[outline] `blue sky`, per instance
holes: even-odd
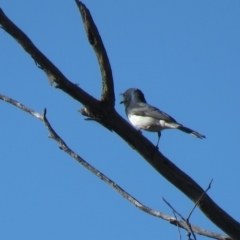
[[[166,131],[162,133],[160,148],[163,153],[204,188],[214,178],[209,194],[216,203],[236,219],[240,216],[239,204],[240,200],[239,186],[240,126],[239,97],[240,79],[240,30],[239,1],[131,1],[100,1],[86,0],[84,2],[90,10],[104,42],[113,70],[116,98],[116,110],[125,117],[124,107],[119,104],[122,98],[118,95],[130,87],[137,87],[143,91],[148,102],[166,112],[183,124],[207,136],[206,140],[200,140],[178,131]],[[0,239],[126,239],[178,239],[177,229],[165,221],[153,217],[139,210],[59,149],[57,143],[48,138],[48,132],[41,122],[7,103],[0,102],[1,112],[0,197]],[[167,181],[121,139],[95,122],[87,121],[76,111],[83,106],[61,91],[50,86],[46,77],[15,40],[1,29],[0,34],[1,44],[0,65],[1,93],[13,98],[41,113],[47,108],[47,116],[53,127],[72,149],[144,204],[156,210],[172,215],[171,211],[162,200],[164,196],[183,216],[187,216],[193,205],[182,193]],[[101,95],[101,76],[95,55],[87,41],[80,15],[74,1],[23,0],[19,1],[3,0],[0,5],[8,17],[24,31],[44,54],[73,82],[97,98]],[[206,229],[222,233],[197,209],[191,219],[192,223]],[[156,133],[142,133],[155,144],[157,137]],[[182,231],[183,240],[186,234]],[[207,239],[199,236],[198,239]]]

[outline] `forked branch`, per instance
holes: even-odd
[[[76,2],[82,15],[86,31],[88,36],[97,56],[102,74],[102,81],[103,89],[101,101],[97,100],[69,80],[55,67],[53,63],[42,54],[25,34],[13,23],[7,17],[0,8],[0,26],[13,37],[24,48],[46,73],[51,83],[55,82],[58,87],[75,99],[83,104],[85,108],[81,110],[82,114],[98,122],[102,125],[115,132],[139,153],[151,165],[163,176],[187,196],[195,203],[197,202],[204,192],[204,190],[190,177],[181,170],[161,153],[158,151],[152,143],[127,123],[114,109],[114,95],[112,79],[108,58],[104,58],[104,54],[107,56],[99,34],[91,16],[89,11],[83,3],[77,0]],[[205,194],[197,204],[199,208],[208,218],[233,239],[240,240],[240,224],[222,209],[206,194]]]

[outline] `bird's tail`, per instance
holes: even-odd
[[[199,133],[188,128],[181,125],[177,128],[180,130],[184,132],[192,135],[197,137],[201,139],[206,138],[205,135],[203,135]]]

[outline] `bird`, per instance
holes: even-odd
[[[161,131],[165,129],[177,129],[201,139],[206,138],[205,135],[199,133],[191,129],[186,127],[179,123],[173,118],[169,115],[155,107],[148,104],[145,98],[143,93],[140,89],[134,88],[128,88],[123,94],[122,92],[123,100],[119,103],[124,104],[126,114],[131,124],[140,131],[144,130],[152,132],[157,132],[158,136],[156,147],[158,147],[161,135]]]

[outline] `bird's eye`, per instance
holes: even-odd
[[[126,93],[124,93],[123,96],[126,97]]]

